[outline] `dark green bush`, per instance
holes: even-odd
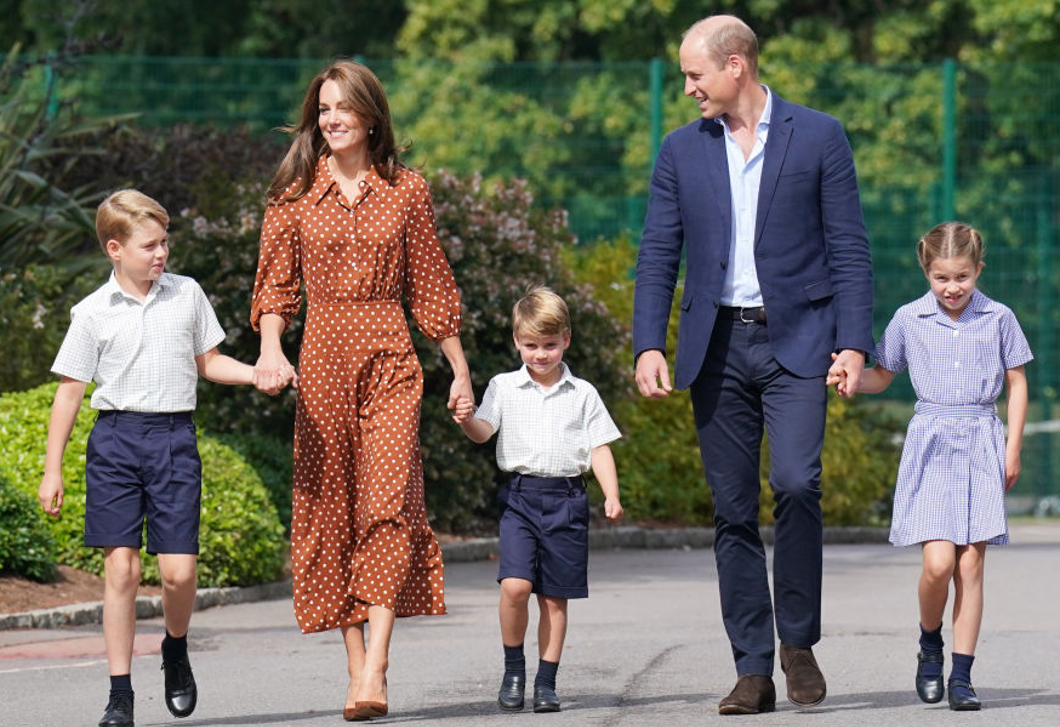
[[[629,388],[620,368],[618,342],[625,335],[587,285],[577,284],[563,262],[561,250],[573,242],[564,215],[534,209],[531,196],[522,182],[483,189],[477,179],[459,179],[443,172],[431,180],[439,234],[460,288],[464,305],[463,342],[471,368],[476,395],[481,395],[492,375],[518,367],[519,361],[511,341],[510,309],[531,283],[549,284],[568,300],[576,336],[568,357],[574,372],[596,384],[604,396],[613,396]],[[210,218],[191,209],[185,215],[173,251],[174,269],[197,278],[208,293],[229,336],[223,348],[232,355],[252,363],[257,358],[259,342],[248,321],[249,302],[256,266],[261,208],[261,186],[248,186],[229,195],[230,206],[220,218]],[[491,501],[496,468],[492,445],[474,446],[451,421],[446,406],[451,378],[450,368],[436,345],[418,334],[413,336],[426,378],[420,434],[429,513],[437,526],[449,530],[482,530],[493,526]],[[261,433],[291,441],[294,391],[288,390],[275,399],[267,399],[242,387],[201,387],[199,409],[205,426],[213,431]],[[297,320],[283,340],[290,359],[296,359],[302,324]]]
[[[292,509],[292,458],[293,450],[291,442],[278,440],[272,437],[248,433],[224,433],[213,435],[215,439],[233,449],[243,460],[254,468],[262,482],[285,530],[289,534],[290,530]]]
[[[4,477],[0,475],[0,572],[12,573],[34,580],[48,582],[55,580],[56,572],[56,546],[48,527],[43,520],[45,516],[36,499],[15,488]]]
[[[92,290],[105,282],[111,268],[101,253],[84,260],[82,274],[75,277],[69,273],[71,269],[32,264],[17,272],[0,272],[0,342],[4,354],[0,359],[0,392],[24,390],[54,379],[49,370],[70,322],[69,309]]]
[[[578,282],[564,261],[563,250],[574,243],[564,212],[535,209],[531,193],[521,180],[485,188],[475,176],[467,180],[442,171],[431,178],[439,235],[459,285],[464,309],[462,341],[469,362],[476,398],[483,394],[490,377],[522,365],[512,343],[511,308],[530,284],[548,284],[567,301],[572,321],[572,344],[564,356],[575,374],[593,383],[607,402],[629,391],[628,362],[623,352],[624,328],[597,298],[589,285]],[[438,348],[420,336],[414,338],[425,375],[425,394],[420,432],[429,510],[442,528],[455,530],[495,528],[493,481],[497,474],[493,443],[474,446],[451,421],[446,405],[452,375]]]
[[[285,544],[283,527],[257,474],[231,449],[207,436],[200,435],[199,447],[203,462],[203,492],[200,535],[199,582],[201,586],[245,585],[273,580],[281,576],[285,555]],[[0,434],[6,446],[0,454],[0,475],[34,499],[42,476],[49,415],[57,384],[51,383],[27,391],[0,395]],[[46,518],[58,549],[58,562],[95,573],[102,573],[102,550],[83,546],[85,495],[84,467],[87,438],[95,417],[86,397],[68,444],[63,465],[65,495],[62,515],[58,519]],[[158,583],[157,560],[146,557],[143,569],[144,582]]]

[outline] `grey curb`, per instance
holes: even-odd
[[[626,548],[639,549],[710,548],[713,544],[715,530],[708,528],[656,529],[633,526],[603,526],[590,530],[589,544],[591,549],[611,549]],[[103,602],[86,603],[0,615],[0,630],[27,629],[55,629],[59,627],[101,623]],[[288,598],[292,597],[292,584],[289,580],[246,587],[203,588],[197,592],[195,610],[218,606]],[[442,545],[443,559],[448,562],[466,562],[486,560],[497,555],[497,537],[464,540]],[[829,527],[824,530],[824,544],[856,544],[887,543],[888,530],[884,528],[862,527]],[[161,596],[136,598],[136,619],[156,618],[162,615]],[[764,526],[760,531],[765,544],[773,544],[773,528]]]

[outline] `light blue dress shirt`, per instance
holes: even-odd
[[[756,140],[749,157],[745,160],[743,150],[733,136],[724,116],[714,119],[723,126],[729,174],[732,204],[732,220],[729,255],[720,301],[722,305],[741,307],[755,307],[763,305],[754,256],[755,229],[761,176],[772,108],[772,93],[764,84],[766,102],[756,129]]]

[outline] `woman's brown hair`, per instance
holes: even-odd
[[[408,147],[396,148],[389,108],[384,89],[377,77],[365,65],[349,60],[338,60],[313,78],[302,104],[301,119],[297,125],[285,126],[281,130],[295,136],[294,141],[278,168],[267,193],[268,202],[275,203],[297,199],[306,193],[313,183],[318,162],[327,150],[327,143],[319,128],[319,95],[322,85],[329,80],[337,82],[346,103],[371,132],[367,138],[369,158],[379,175],[393,186],[401,172],[406,166],[398,157]],[[290,193],[286,193],[287,188],[297,180],[298,184]]]

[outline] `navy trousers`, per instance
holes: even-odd
[[[716,557],[723,619],[739,675],[772,675],[774,656],[774,603],[776,631],[784,645],[809,648],[820,639],[823,522],[820,504],[821,455],[827,399],[824,377],[800,378],[786,370],[773,357],[766,324],[719,319],[716,323],[704,364],[690,391],[705,474],[713,495]],[[759,532],[760,459],[763,429],[767,435],[771,462],[769,481],[775,498],[774,593],[771,600],[764,547]]]

